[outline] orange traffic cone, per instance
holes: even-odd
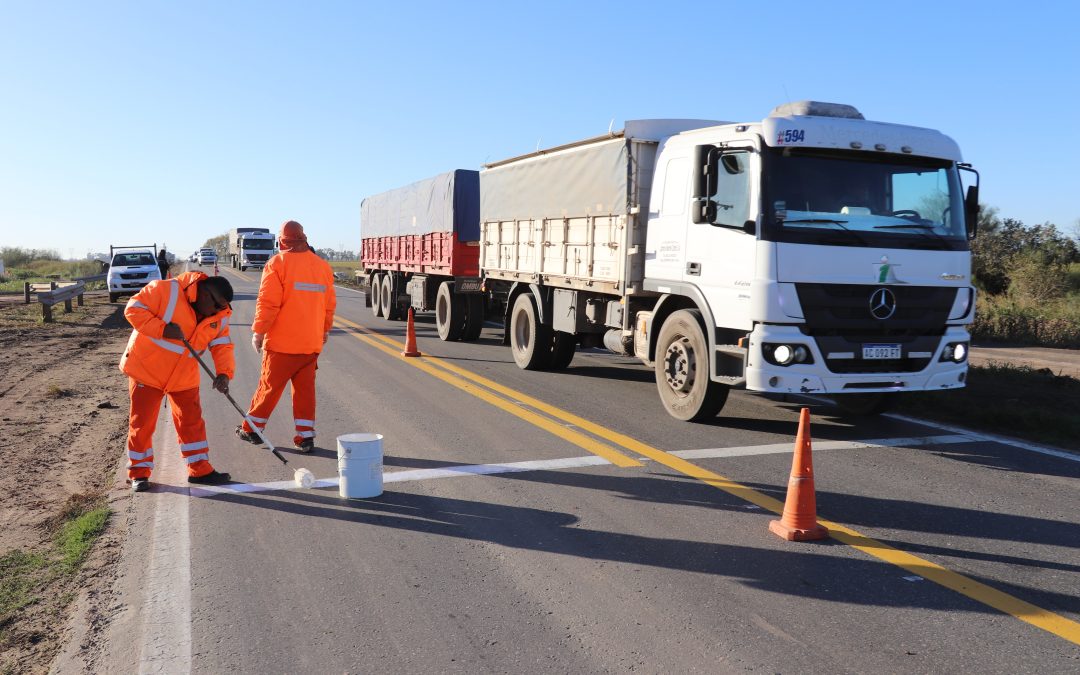
[[[422,356],[421,352],[417,350],[413,314],[413,308],[410,307],[408,311],[406,344],[405,349],[401,354],[406,357],[417,357]]]
[[[802,408],[800,416],[800,421],[795,444],[793,461],[782,519],[770,521],[769,529],[779,536],[789,541],[811,541],[828,537],[828,530],[817,523],[815,494],[809,425],[810,412],[808,408]]]

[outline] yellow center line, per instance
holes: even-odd
[[[873,557],[901,568],[1071,642],[1080,645],[1080,624],[936,564],[866,536],[844,525],[819,518],[819,523],[827,527],[832,538]],[[563,420],[626,449],[779,515],[783,513],[784,503],[780,501],[685,460],[516,391],[450,363],[439,357],[427,357],[439,367]],[[380,334],[341,317],[337,317],[339,321],[396,348],[403,346],[393,338]],[[390,353],[398,353],[369,339],[371,344]]]
[[[641,463],[608,446],[598,442],[581,433],[560,425],[533,412],[522,408],[448,373],[443,372],[429,364],[423,357],[402,359],[416,368],[511,414],[608,461],[617,466],[624,467],[641,466]],[[391,355],[401,357],[398,349],[382,344],[374,339],[368,334],[363,335],[347,331],[350,335]],[[337,317],[336,325],[341,328],[352,327],[357,325]]]

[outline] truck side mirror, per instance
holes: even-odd
[[[978,225],[979,203],[978,204],[979,182],[979,173],[967,163],[961,163],[956,166],[960,171],[969,172],[974,174],[974,183],[967,187],[964,203],[965,222],[968,240],[975,237]]]
[[[965,221],[967,225],[968,238],[972,239],[975,237],[978,225],[979,206],[978,199],[978,185],[973,185],[968,187],[965,202]]]

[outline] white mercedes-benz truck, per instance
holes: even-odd
[[[875,414],[886,409],[898,393],[963,388],[975,299],[968,246],[977,226],[978,174],[963,161],[956,142],[936,130],[867,120],[852,106],[805,101],[782,105],[761,122],[729,123],[688,120],[630,120],[623,131],[487,165],[480,173],[480,273],[492,306],[504,308],[505,335],[517,364],[524,369],[561,369],[569,365],[578,346],[601,346],[636,357],[653,368],[662,404],[678,420],[701,420],[718,414],[733,387],[778,394],[830,395],[846,414]]]
[[[227,241],[227,252],[230,264],[234,269],[238,269],[242,272],[252,267],[262,269],[274,254],[276,238],[267,228],[246,227],[248,228],[235,228],[229,231]]]

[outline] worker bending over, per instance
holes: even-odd
[[[288,221],[281,227],[278,244],[281,252],[270,259],[263,270],[252,328],[252,346],[263,355],[259,384],[250,404],[247,419],[235,430],[241,439],[256,444],[261,442],[248,423],[249,419],[263,431],[286,386],[290,381],[295,431],[294,446],[304,454],[314,449],[316,404],[315,387],[317,360],[330,331],[336,306],[333,272],[329,264],[316,255],[309,246],[302,226],[294,221]]]
[[[172,279],[151,282],[130,299],[125,308],[125,317],[134,328],[120,363],[120,368],[129,378],[130,413],[128,439],[128,478],[135,493],[148,489],[154,462],[153,437],[163,397],[168,396],[182,456],[186,462],[189,482],[200,484],[228,483],[230,474],[216,471],[209,461],[207,436],[200,403],[200,370],[197,361],[183,343],[184,338],[200,353],[209,348],[217,373],[212,387],[226,395],[235,370],[233,346],[228,327],[233,289],[226,279],[195,271],[181,274]]]

